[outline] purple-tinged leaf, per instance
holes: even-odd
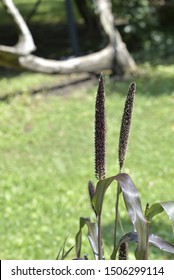
[[[168,201],[166,202],[160,202],[152,204],[147,213],[147,220],[151,221],[155,216],[163,212],[164,210],[168,216],[170,220],[172,225],[173,232],[174,234],[174,202],[172,201]]]
[[[138,243],[135,255],[137,259],[145,259],[146,253],[146,228],[147,222],[143,214],[142,209],[141,202],[140,200],[138,191],[129,175],[125,173],[120,173],[120,174],[105,179],[98,182],[97,185],[95,194],[92,201],[95,210],[98,215],[100,215],[102,211],[102,207],[105,193],[107,189],[115,179],[118,182],[123,194],[124,202],[129,216],[138,235]]]
[[[152,234],[150,234],[149,237],[149,245],[150,245],[164,251],[174,254],[174,245],[166,241],[160,237],[156,235]],[[138,239],[137,234],[137,232],[130,232],[126,234],[121,238],[117,247],[117,251],[122,243],[133,242],[137,243]]]
[[[149,244],[155,247],[160,249],[161,250],[174,254],[174,245],[166,241],[160,237],[156,235],[152,234],[150,234],[149,237]]]
[[[79,260],[80,257],[82,244],[82,230],[85,225],[87,225],[88,229],[88,237],[93,253],[96,260],[98,259],[98,227],[96,223],[90,221],[90,219],[81,217],[80,219],[80,223],[79,230],[76,236],[76,256]],[[102,248],[102,253],[103,257],[102,257],[104,260],[103,250]]]

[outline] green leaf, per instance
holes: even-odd
[[[169,218],[172,224],[173,234],[174,232],[174,202],[172,201],[166,201],[168,202],[163,202],[155,203],[152,205],[151,206],[148,211],[147,215],[147,219],[148,221],[152,221],[153,218],[160,213],[163,213],[161,212],[165,211]]]
[[[61,260],[65,260],[66,258],[72,250],[74,248],[74,244],[69,250],[64,253]]]
[[[98,259],[98,227],[96,223],[88,222],[87,221],[88,231],[88,238],[91,245],[91,249],[92,248],[95,259]]]
[[[98,227],[96,223],[92,222],[91,222],[89,218],[85,218],[81,217],[80,220],[80,226],[79,231],[76,236],[76,254],[77,258],[80,258],[82,242],[82,230],[85,225],[88,227],[88,238],[94,255],[95,259],[98,259]],[[102,248],[102,252],[103,254],[103,250]],[[103,258],[104,260],[104,255]]]
[[[82,229],[86,223],[85,224],[85,220],[86,220],[88,219],[80,218],[79,225],[79,229],[78,233],[77,233],[75,238],[76,242],[75,241],[76,245],[75,243],[76,251],[76,257],[79,258],[80,258],[81,251],[82,241]]]
[[[152,234],[150,234],[149,237],[149,244],[155,247],[160,249],[161,250],[174,254],[174,245],[166,241],[160,237],[156,235]]]
[[[174,245],[166,241],[160,237],[156,235],[152,234],[150,234],[149,237],[149,245],[150,245],[164,251],[174,254]],[[119,247],[122,243],[129,242],[136,242],[136,244],[138,240],[137,236],[137,232],[130,232],[126,234],[121,238],[117,247],[117,252],[119,248]]]
[[[60,249],[56,258],[56,260],[64,260],[68,255],[74,247],[74,245],[66,252],[65,253],[65,248],[66,242],[68,238],[69,234],[65,239]],[[61,253],[61,257],[60,255]]]
[[[101,215],[103,202],[104,198],[104,195],[107,189],[111,184],[114,180],[114,177],[109,177],[111,178],[107,178],[103,180],[98,181],[96,188],[96,190],[94,196],[92,200],[92,203],[97,214],[97,215]]]
[[[102,211],[102,207],[105,193],[107,189],[115,179],[118,182],[123,194],[124,201],[127,211],[136,231],[137,231],[138,237],[138,243],[135,255],[137,259],[145,259],[146,251],[146,225],[147,223],[142,211],[141,201],[140,200],[138,191],[129,175],[125,173],[120,173],[120,174],[105,179],[98,182],[97,185],[95,194],[92,201],[94,208],[98,215],[100,215]]]

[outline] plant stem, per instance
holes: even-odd
[[[113,259],[116,259],[116,253],[117,237],[117,233],[118,219],[119,213],[118,209],[119,205],[119,198],[120,188],[118,184],[117,189],[117,195],[116,199],[115,212],[115,216],[114,231],[114,246],[113,255]]]
[[[102,258],[101,254],[102,255],[101,243],[102,245],[101,238],[101,214],[99,214],[98,217],[98,260],[101,260]]]
[[[146,249],[145,256],[145,260],[148,260],[149,256],[149,221],[147,220],[147,216],[149,209],[149,203],[147,203],[146,206],[145,211],[146,225]]]
[[[147,220],[146,229],[146,249],[145,256],[145,260],[148,260],[149,258],[149,223]]]

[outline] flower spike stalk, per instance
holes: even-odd
[[[126,153],[127,151],[129,138],[131,125],[132,120],[132,116],[134,101],[135,93],[136,89],[136,85],[135,83],[131,83],[129,87],[127,97],[125,103],[124,111],[123,113],[120,131],[119,144],[118,155],[119,159],[119,163],[120,173],[122,172],[122,168],[125,160]]]
[[[97,180],[101,180],[105,178],[105,144],[106,132],[105,113],[105,100],[104,87],[104,83],[102,74],[101,74],[99,79],[99,83],[97,93],[96,99],[95,114],[95,173]]]
[[[122,119],[120,131],[119,142],[118,154],[119,162],[119,171],[121,174],[122,170],[122,169],[125,159],[128,146],[130,132],[132,119],[132,116],[134,101],[136,89],[136,83],[132,82],[129,87],[127,97],[125,103]],[[117,195],[115,209],[115,216],[114,235],[114,248],[113,252],[114,259],[116,256],[116,244],[117,242],[116,237],[118,221],[119,213],[119,202],[120,188],[118,184],[117,191]]]
[[[103,76],[104,75],[100,74],[98,87],[96,99],[95,110],[95,174],[97,179],[102,181],[105,177],[105,143],[106,133],[105,112],[105,100],[104,85]],[[101,260],[102,256],[102,249],[101,218],[101,214],[99,214],[98,216],[97,214],[98,228],[98,259]]]

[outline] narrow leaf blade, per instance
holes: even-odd
[[[148,211],[147,216],[147,220],[151,221],[155,216],[163,212],[164,210],[168,216],[170,220],[172,225],[173,232],[174,234],[174,202],[172,201],[168,201],[166,202],[161,202],[152,204]]]
[[[137,259],[143,259],[145,258],[146,248],[146,220],[143,214],[142,209],[141,202],[140,200],[138,191],[129,175],[125,173],[120,173],[115,176],[102,180],[97,183],[96,191],[92,201],[95,210],[96,210],[97,214],[101,214],[102,210],[102,206],[104,198],[105,193],[107,189],[115,179],[118,182],[123,194],[123,196],[126,208],[130,218],[138,234],[138,242],[137,249],[135,254]]]
[[[80,227],[78,232],[76,236],[76,257],[79,258],[80,258],[82,242],[82,230],[85,225],[88,227],[88,237],[91,247],[93,253],[96,260],[98,259],[98,227],[96,223],[90,221],[90,219],[81,217],[80,220]],[[102,250],[102,258],[104,259],[103,247]]]
[[[94,196],[92,200],[92,203],[97,214],[98,215],[100,215],[102,211],[102,207],[105,193],[107,189],[111,184],[114,180],[114,177],[111,177],[107,178],[103,180],[98,181],[96,189]]]
[[[85,220],[84,218],[80,218],[79,225],[79,230],[77,234],[76,235],[75,240],[76,256],[78,258],[80,258],[81,251],[82,241],[82,228],[83,228],[85,224]]]
[[[174,254],[174,245],[166,241],[160,237],[156,235],[152,234],[150,234],[149,237],[149,245],[150,245],[166,252],[168,252]],[[119,247],[122,243],[129,242],[133,242],[137,243],[138,239],[137,234],[137,232],[131,232],[127,233],[121,238],[117,247],[117,252]]]
[[[143,259],[145,258],[146,250],[146,239],[147,241],[146,234],[146,230],[147,222],[143,214],[142,209],[141,202],[140,200],[138,191],[135,186],[132,180],[128,174],[123,173],[115,176],[115,178],[118,182],[120,187],[121,187],[125,204],[130,218],[137,232],[138,238],[138,243],[137,248],[135,254],[137,259]]]
[[[88,237],[93,253],[96,260],[98,260],[98,226],[97,224],[90,221],[87,221],[86,223],[88,227]],[[103,248],[102,249],[102,259],[104,259],[104,255]]]
[[[174,254],[174,245],[166,241],[160,237],[156,235],[152,234],[150,234],[149,239],[150,246],[151,245],[155,247],[160,249],[161,250]]]

